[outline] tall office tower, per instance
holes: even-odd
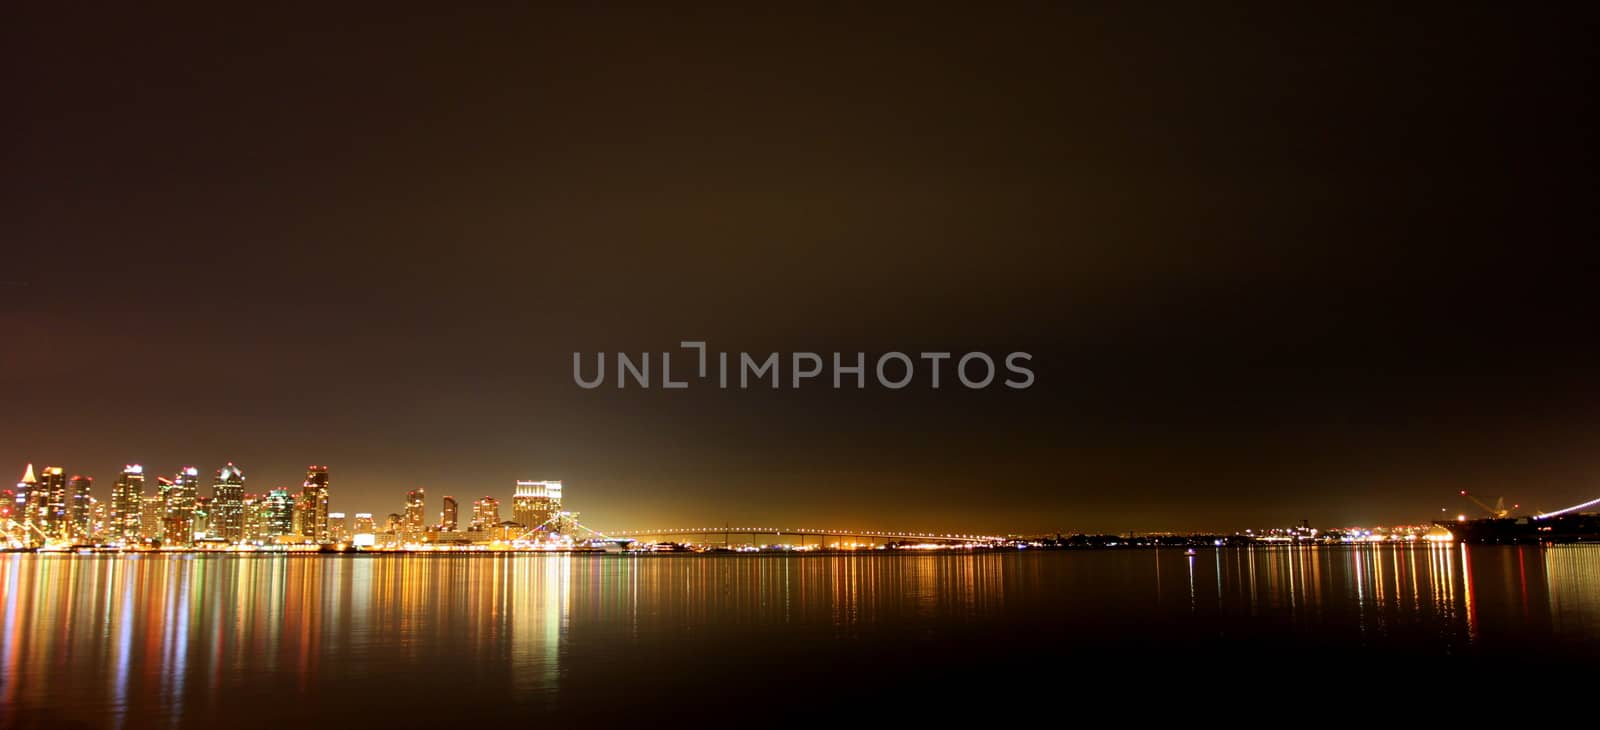
[[[39,486],[44,501],[40,519],[45,532],[52,538],[63,539],[69,537],[68,492],[67,479],[62,467],[48,467],[43,470],[43,479]]]
[[[263,501],[259,495],[246,493],[242,496],[241,505],[241,542],[249,544],[262,544],[264,537]]]
[[[165,499],[161,494],[142,496],[141,501],[140,518],[137,537],[140,542],[158,540],[163,537],[165,529]],[[168,480],[158,477],[158,483],[164,483]]]
[[[292,534],[298,536],[302,542],[309,540],[306,536],[308,532],[314,532],[314,527],[308,517],[309,506],[312,502],[303,492],[293,495],[293,516],[292,520],[293,528]]]
[[[143,512],[143,494],[145,482],[142,465],[127,465],[114,484],[111,505],[110,530],[109,541],[125,544],[138,543],[141,539],[141,519]]]
[[[384,532],[388,534],[403,534],[404,530],[404,518],[399,513],[391,513],[386,516],[384,527]]]
[[[479,531],[491,529],[500,522],[499,513],[499,501],[491,496],[485,496],[475,502],[471,527],[472,531]]]
[[[68,482],[66,515],[67,521],[67,535],[74,544],[87,544],[92,542],[93,532],[91,524],[92,487],[93,478],[81,475],[73,475]]]
[[[349,542],[348,524],[345,513],[341,512],[330,512],[328,515],[328,539],[332,544],[345,543]]]
[[[312,542],[320,544],[330,542],[328,526],[329,480],[328,466],[308,466],[307,478],[302,487],[302,499],[306,502],[302,534]]]
[[[221,538],[231,544],[237,544],[244,539],[244,487],[245,477],[237,466],[230,461],[226,466],[218,470],[213,481],[213,510],[211,536]]]
[[[295,515],[295,504],[287,488],[271,489],[265,499],[264,513],[265,517],[264,537],[269,541],[284,535],[297,534]]]
[[[372,513],[356,513],[354,517],[354,521],[353,534],[376,534],[375,525]]]
[[[198,496],[198,469],[192,466],[187,466],[182,468],[173,480],[159,479],[160,490],[165,502],[165,510],[163,536],[163,544],[167,546],[188,546],[193,544],[195,530],[194,519],[194,512]]]
[[[34,503],[41,503],[38,482],[31,462],[26,468],[22,479],[17,483],[13,504],[13,519],[19,524],[13,529],[15,538],[22,546],[33,547],[40,543],[36,527],[40,527],[38,517],[39,511]]]
[[[448,495],[443,497],[443,505],[441,519],[439,526],[440,531],[453,532],[458,530],[458,503],[453,497]]]
[[[424,531],[424,521],[425,489],[420,487],[407,493],[407,498],[402,531],[408,538],[414,540],[420,538]]]
[[[562,481],[526,481],[518,480],[516,484],[513,506],[515,521],[528,528],[540,527],[561,511],[562,489]]]

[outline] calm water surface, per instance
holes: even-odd
[[[1161,682],[1158,696],[1194,699],[1244,684],[1263,692],[1296,677],[1380,671],[1416,682],[1511,681],[1531,671],[1588,671],[1600,651],[1600,547],[1415,547],[1305,549],[1127,550],[979,554],[743,555],[384,555],[337,557],[270,555],[0,555],[0,725],[7,727],[286,727],[319,724],[384,727],[527,726],[647,717],[766,716],[827,718],[869,707],[892,717],[1002,699],[1009,705],[1061,706],[1095,691]]]

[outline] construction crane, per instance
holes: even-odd
[[[1459,494],[1465,497],[1494,518],[1505,518],[1509,516],[1512,509],[1520,508],[1520,505],[1513,505],[1511,509],[1506,508],[1503,497],[1493,496],[1480,497],[1463,490]],[[1484,500],[1494,500],[1492,506]]]

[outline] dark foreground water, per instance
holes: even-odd
[[[1600,547],[1415,547],[1295,549],[1147,550],[960,554],[564,556],[0,555],[0,725],[7,727],[567,727],[629,719],[639,725],[835,725],[863,717],[951,719],[1033,709],[1062,724],[1111,708],[1124,720],[1227,714],[1236,699],[1255,711],[1274,698],[1305,711],[1364,714],[1352,706],[1400,683],[1419,723],[1441,708],[1524,701],[1507,695],[1546,677],[1592,679],[1600,652]]]

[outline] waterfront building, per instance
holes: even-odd
[[[141,505],[137,539],[144,542],[161,540],[164,535],[165,527],[165,499],[161,494],[141,496]],[[166,479],[158,477],[158,483],[167,483]]]
[[[345,513],[341,512],[330,512],[328,515],[328,539],[332,544],[345,543],[349,542],[348,524]]]
[[[470,527],[474,531],[487,531],[500,522],[499,501],[493,497],[485,496],[474,503],[473,516]]]
[[[245,478],[240,469],[230,461],[227,465],[217,471],[213,480],[212,511],[212,524],[208,534],[212,537],[219,538],[231,544],[236,544],[244,540],[244,494]]]
[[[14,528],[14,537],[20,546],[35,547],[42,544],[41,533],[43,526],[42,518],[44,499],[32,464],[29,463],[22,478],[17,484],[13,502],[13,519],[18,523]]]
[[[111,503],[110,532],[109,541],[125,544],[132,544],[141,540],[144,491],[145,480],[142,466],[137,464],[127,465],[114,484]]]
[[[187,546],[192,545],[195,533],[194,514],[198,496],[199,470],[191,465],[181,468],[172,480],[159,479],[161,493],[164,499],[165,507],[163,537],[163,544],[169,546]]]
[[[420,539],[426,530],[424,525],[425,489],[420,487],[408,492],[406,502],[402,531],[408,541],[415,541]]]
[[[41,498],[39,523],[44,531],[50,538],[61,539],[68,537],[69,531],[67,478],[62,467],[47,467],[42,472],[43,478],[38,486]]]
[[[265,539],[265,524],[264,501],[260,495],[245,493],[241,501],[241,542],[252,544],[262,544]]]
[[[296,522],[296,505],[286,487],[270,490],[264,502],[264,518],[263,537],[265,542],[274,542],[278,537],[298,533]]]
[[[64,530],[63,537],[73,544],[88,544],[93,542],[93,534],[91,522],[92,490],[93,478],[81,475],[74,475],[68,480]]]
[[[373,516],[371,513],[355,513],[354,518],[353,534],[375,534],[376,532]]]
[[[329,471],[327,466],[313,466],[308,467],[307,477],[303,485],[301,498],[305,502],[303,520],[300,533],[313,543],[323,544],[331,542],[328,528],[329,484]]]
[[[562,482],[558,480],[552,481],[526,481],[518,480],[516,484],[513,505],[513,520],[531,529],[545,524],[561,511],[562,493]]]
[[[443,497],[443,505],[439,530],[445,532],[454,532],[458,530],[458,502],[451,496],[447,495]]]
[[[517,521],[506,521],[496,524],[491,530],[492,540],[499,542],[510,542],[522,538],[530,529]]]

